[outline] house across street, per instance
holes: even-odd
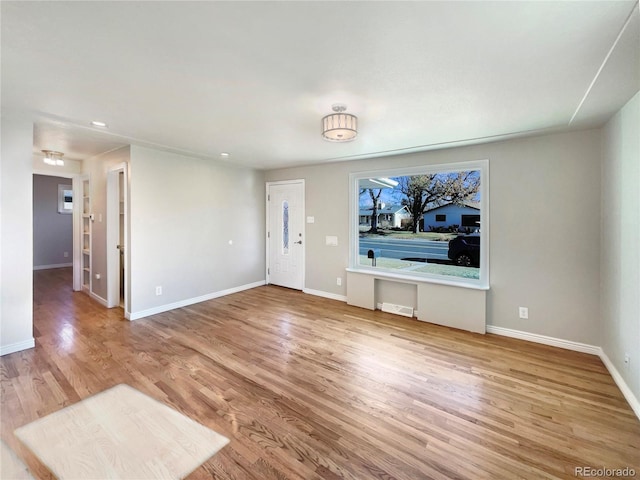
[[[421,231],[436,231],[441,228],[447,229],[456,224],[459,228],[464,229],[470,233],[475,232],[480,228],[480,207],[478,202],[465,202],[463,205],[449,204],[433,208],[424,212],[420,227]]]
[[[411,219],[411,215],[406,206],[400,205],[386,205],[385,203],[381,203],[377,210],[377,226],[380,228],[404,228],[407,221]],[[359,208],[359,224],[362,226],[371,226],[371,217],[373,214],[373,208]]]

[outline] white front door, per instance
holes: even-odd
[[[267,283],[302,290],[304,285],[304,180],[295,180],[288,182],[279,182],[267,183],[267,262]]]

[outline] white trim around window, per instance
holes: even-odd
[[[475,289],[488,290],[490,285],[489,276],[489,218],[489,160],[480,160],[433,165],[359,172],[351,173],[349,179],[349,241],[349,271],[373,274],[377,277],[388,277],[397,280],[404,278],[411,282],[422,282],[443,284]],[[481,214],[479,272],[478,278],[467,278],[460,276],[418,272],[399,269],[365,265],[360,262],[360,180],[368,180],[376,185],[375,179],[386,180],[399,177],[438,173],[461,172],[464,171],[480,171],[480,189],[479,202]]]

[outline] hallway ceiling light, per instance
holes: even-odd
[[[340,104],[333,104],[332,109],[335,113],[323,117],[322,122],[322,137],[326,140],[334,142],[344,142],[353,140],[357,135],[357,117],[348,113],[344,113],[346,109],[346,105]]]
[[[62,159],[63,153],[55,151],[49,150],[41,150],[45,154],[44,161],[46,164],[54,166],[64,166],[64,162]]]
[[[98,127],[106,128],[107,126],[108,125],[104,122],[98,121],[93,121],[92,120],[91,125]]]

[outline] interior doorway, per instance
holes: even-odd
[[[130,258],[128,246],[129,245],[128,218],[129,209],[128,204],[128,166],[125,162],[110,169],[107,176],[107,268],[108,275],[107,292],[107,308],[120,306],[124,309],[125,317],[129,319],[129,296],[130,292],[128,267]]]
[[[70,269],[73,264],[74,240],[73,223],[73,195],[72,176],[63,174],[59,175],[33,172],[33,271],[59,269],[66,268]],[[53,276],[50,278],[67,278],[67,276]],[[74,285],[70,282],[67,288],[71,289]]]

